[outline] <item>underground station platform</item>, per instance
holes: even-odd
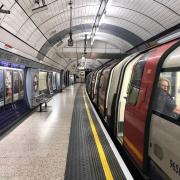
[[[18,180],[45,179],[59,180],[63,179],[68,180],[113,180],[111,179],[118,180],[133,179],[129,171],[104,127],[91,103],[83,85],[76,84],[65,89],[63,93],[56,94],[47,104],[47,111],[38,112],[38,109],[22,120],[1,136],[0,145],[0,179],[5,180],[14,179]]]
[[[110,179],[108,180],[115,179],[119,179],[123,180],[128,179],[128,180],[133,179],[127,168],[116,149],[113,143],[98,116],[93,106],[92,105],[84,87],[80,86],[77,94],[75,100],[73,113],[72,120],[70,137],[66,168],[65,175],[65,180],[70,180],[74,179],[79,180],[93,180]]]

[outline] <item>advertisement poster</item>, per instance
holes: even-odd
[[[12,71],[10,70],[4,70],[5,74],[5,104],[13,103],[12,102]]]
[[[42,92],[46,90],[47,90],[47,72],[39,72],[39,91]]]
[[[18,72],[17,71],[13,71],[13,101],[17,101],[19,98],[19,79]]]
[[[21,69],[21,71],[18,71],[19,75],[19,99],[23,99],[24,95],[24,73]]]
[[[48,86],[50,94],[53,94],[52,81],[52,73],[48,73]]]
[[[53,72],[52,82],[53,86],[53,90],[57,89],[56,88],[56,74],[57,73]]]
[[[38,96],[39,94],[39,73],[37,72],[38,73],[35,72],[33,73],[32,74],[32,86],[33,84],[32,88],[32,92],[34,97]]]
[[[3,71],[4,70],[0,69],[0,107],[4,105],[4,84],[3,75]]]
[[[60,73],[56,73],[56,79],[57,89],[60,89]]]

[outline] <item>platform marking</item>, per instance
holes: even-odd
[[[107,141],[108,141],[111,148],[114,153],[115,156],[118,162],[120,167],[121,167],[121,169],[123,172],[127,180],[134,180],[134,179],[128,169],[124,161],[118,151],[112,140],[100,119],[99,116],[96,111],[90,99],[89,98],[89,97],[85,88],[84,89],[85,93],[91,107],[97,119],[97,120],[101,127],[107,139]]]
[[[86,102],[84,91],[83,90],[83,95],[85,106],[87,113],[91,128],[95,141],[97,147],[101,162],[104,172],[106,179],[107,180],[112,180],[114,179],[111,172],[109,165],[107,160],[102,146],[97,132],[93,121],[91,115],[90,111]]]

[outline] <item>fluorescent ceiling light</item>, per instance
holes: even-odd
[[[55,34],[56,32],[56,30],[52,30],[54,31],[50,32],[49,36],[51,36]]]
[[[42,6],[32,9],[33,13],[38,13],[45,10],[49,10],[48,9],[47,5],[43,5],[45,6]]]
[[[157,41],[159,44],[164,43],[168,41],[172,40],[176,38],[179,38],[180,36],[180,31],[175,33],[174,33],[165,37],[160,39],[160,40]]]
[[[58,47],[62,45],[63,43],[62,39],[59,43],[58,41],[58,44],[56,46]]]
[[[99,22],[99,26],[101,26],[102,22],[103,24],[105,19],[105,14],[103,14]]]
[[[108,0],[108,1],[106,5],[106,13],[109,11],[112,3],[112,0]]]
[[[5,6],[2,4],[0,8],[0,13],[10,14],[10,11],[8,10],[1,9]]]

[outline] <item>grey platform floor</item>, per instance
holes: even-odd
[[[71,131],[70,135],[69,148],[67,159],[65,178],[65,180],[106,180],[105,174],[103,169],[98,151],[95,142],[88,118],[83,97],[83,88],[81,85],[76,96],[74,109],[72,119]],[[96,118],[93,111],[88,102],[86,95],[84,94],[87,103],[94,123],[95,124],[96,130],[103,148],[114,180],[124,180],[126,179],[109,144]]]
[[[76,94],[79,85],[67,87],[62,93],[57,94],[53,98],[48,104],[48,112],[36,112],[31,115],[21,123],[21,124],[11,131],[5,136],[0,138],[0,180],[63,180],[65,171],[69,139],[70,130],[74,101]]]

